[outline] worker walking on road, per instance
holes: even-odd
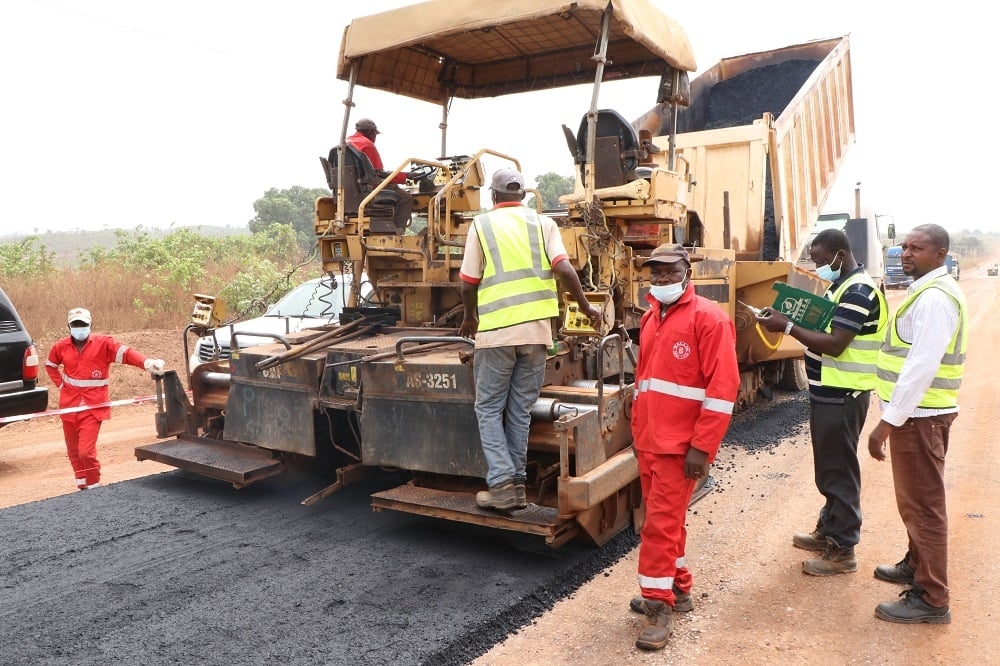
[[[488,490],[476,494],[479,507],[505,510],[526,507],[526,460],[531,408],[538,400],[545,376],[546,350],[552,343],[551,319],[559,314],[555,273],[579,304],[581,311],[597,322],[602,312],[587,300],[578,276],[569,260],[555,221],[524,206],[521,202],[525,194],[523,176],[515,170],[501,169],[493,175],[491,188],[494,207],[489,213],[477,216],[470,226],[460,273],[463,284],[464,319],[459,334],[475,340],[473,371],[476,391],[475,404],[481,442],[488,469],[486,480]]]
[[[783,332],[806,345],[805,361],[809,387],[810,429],[816,486],[825,499],[813,532],[793,534],[793,545],[799,548],[823,552],[819,558],[803,561],[804,573],[821,576],[858,571],[854,548],[860,541],[862,518],[860,500],[861,486],[858,444],[870,404],[870,395],[876,384],[876,360],[888,317],[888,309],[884,296],[854,256],[847,236],[842,230],[828,229],[818,233],[810,245],[810,258],[817,267],[817,276],[831,282],[825,296],[837,304],[831,323],[821,332],[796,325],[781,313],[767,307],[758,319],[761,326],[772,332]]]
[[[638,574],[641,596],[632,600],[631,609],[644,612],[647,621],[635,643],[640,649],[661,649],[667,644],[672,630],[671,610],[691,611],[692,576],[685,563],[687,508],[696,483],[705,478],[730,423],[740,382],[736,353],[735,324],[718,304],[696,294],[691,281],[691,257],[682,245],[668,244],[655,248],[645,263],[650,269],[649,309],[640,321],[638,362],[635,375],[636,390],[631,422],[645,508],[639,553]]]
[[[92,317],[89,309],[75,308],[68,312],[69,336],[58,340],[50,349],[46,363],[46,370],[54,385],[60,389],[59,409],[81,408],[61,415],[68,456],[74,472],[77,487],[82,490],[100,486],[100,464],[97,457],[97,441],[102,422],[110,417],[109,397],[110,363],[115,362],[142,368],[154,375],[162,375],[165,365],[163,360],[148,359],[136,350],[118,342],[111,336],[91,334]]]
[[[908,551],[896,565],[879,565],[875,570],[875,578],[911,586],[895,601],[878,604],[875,615],[889,622],[945,624],[950,622],[947,550],[948,527],[944,475],[950,428],[959,411],[958,390],[962,379],[968,332],[968,311],[964,295],[944,265],[950,243],[947,231],[934,223],[913,228],[902,242],[902,266],[905,273],[915,279],[889,323],[884,342],[878,356],[878,393],[882,406],[882,418],[869,435],[869,453],[878,461],[886,459],[885,443],[888,438],[897,507],[907,533]]]

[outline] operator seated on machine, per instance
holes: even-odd
[[[379,177],[384,178],[389,174],[384,168],[379,152],[375,146],[376,137],[380,133],[374,121],[367,118],[362,118],[355,125],[356,132],[347,138],[346,142],[354,147],[367,156]],[[406,182],[407,174],[402,171],[393,178],[392,185],[384,189],[394,191],[396,198],[394,221],[396,228],[404,229],[409,226],[413,207],[413,195],[403,186]]]

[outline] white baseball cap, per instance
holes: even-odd
[[[78,321],[83,322],[88,325],[92,324],[92,319],[90,311],[84,308],[72,308],[68,314],[68,323],[71,324]]]

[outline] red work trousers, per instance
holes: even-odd
[[[684,477],[685,455],[659,454],[637,450],[641,486],[645,505],[645,521],[642,527],[638,566],[638,574],[641,594],[644,599],[664,601],[672,607],[675,602],[675,592],[690,593],[693,579],[685,564],[686,532],[685,524],[687,509],[695,482]]]
[[[947,546],[948,526],[944,472],[951,424],[957,415],[952,413],[943,415],[908,419],[903,425],[894,428],[889,438],[890,456],[897,506],[908,535],[909,561],[915,570],[915,582],[923,591],[923,599],[932,606],[948,606],[950,597],[947,576],[948,552]]]
[[[79,486],[87,487],[100,482],[100,464],[97,458],[97,441],[102,422],[89,411],[83,411],[62,416],[63,431],[69,459]],[[84,483],[78,483],[82,478]]]

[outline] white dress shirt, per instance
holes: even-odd
[[[953,335],[959,324],[960,315],[958,305],[952,297],[939,289],[931,288],[924,291],[895,321],[899,337],[912,345],[907,355],[892,394],[891,401],[882,400],[882,420],[894,426],[901,426],[911,417],[925,417],[958,412],[958,407],[940,408],[920,408],[919,403],[930,387]],[[931,271],[912,283],[908,289],[907,296],[938,277],[948,275],[947,267],[943,266]]]

